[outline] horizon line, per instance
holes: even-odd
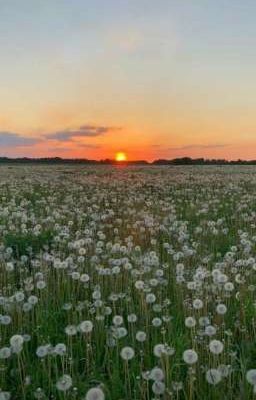
[[[242,159],[240,158],[236,159],[214,158],[210,158],[198,157],[194,158],[187,156],[171,158],[158,158],[151,161],[143,159],[128,160],[122,161],[118,161],[114,159],[107,158],[101,159],[89,159],[84,157],[64,158],[59,156],[51,157],[43,156],[45,157],[25,157],[27,156],[18,157],[0,156],[0,163],[9,163],[13,162],[28,163],[41,163],[39,162],[48,163],[59,163],[90,164],[127,165],[131,164],[146,165],[183,165],[218,164],[256,164],[256,159]]]

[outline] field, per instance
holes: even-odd
[[[14,165],[0,167],[0,400],[21,399],[151,400],[155,399],[174,400],[254,399],[256,390],[256,167],[233,166],[229,167],[136,167],[30,166]]]

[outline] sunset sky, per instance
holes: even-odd
[[[251,0],[43,0],[0,0],[0,156],[50,156],[100,158],[113,158],[117,151],[125,151],[130,159],[142,159],[171,158],[183,156],[236,159],[240,157],[245,159],[256,158],[256,2]]]

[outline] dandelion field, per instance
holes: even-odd
[[[175,399],[179,400],[252,399],[256,396],[256,168],[247,166],[140,167],[82,166],[0,166],[0,400],[41,399],[132,400]]]

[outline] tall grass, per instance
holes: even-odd
[[[256,176],[254,167],[127,167],[122,169],[111,167],[55,167],[23,166],[10,169],[1,166],[0,175],[0,373],[0,399],[92,399],[129,400],[172,399],[183,400],[252,399],[256,390],[255,306],[256,260],[255,252],[256,234]]]

